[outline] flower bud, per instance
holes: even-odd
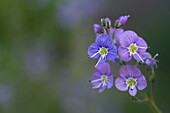
[[[116,20],[115,25],[116,28],[119,28],[125,24],[126,24],[127,21],[130,16],[131,15],[126,15],[128,16],[121,16]]]
[[[94,24],[94,29],[95,33],[97,33],[102,34],[104,31],[103,27],[97,24]]]
[[[101,19],[101,25],[105,28],[110,28],[111,26],[111,21],[108,17],[104,19]]]

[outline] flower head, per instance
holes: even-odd
[[[94,73],[92,79],[91,84],[92,82],[93,88],[100,88],[99,93],[103,92],[107,86],[107,89],[110,89],[113,85],[113,76],[111,72],[110,74],[110,64],[108,63],[102,63],[104,64],[99,64],[96,68],[97,72]]]
[[[117,57],[117,52],[116,47],[113,43],[112,37],[111,39],[109,35],[101,34],[99,34],[96,39],[95,43],[92,44],[88,49],[88,53],[90,58],[94,58],[95,59],[99,57],[100,55],[100,57],[95,67],[99,64],[104,63],[107,57],[107,60],[112,61]]]
[[[125,25],[127,21],[130,16],[131,15],[126,15],[128,16],[121,16],[116,20],[115,25],[117,28],[118,28],[124,25],[124,23]]]
[[[146,42],[133,31],[128,30],[130,31],[126,31],[120,36],[119,40],[120,46],[118,50],[118,53],[121,60],[126,62],[131,60],[132,56],[137,60],[144,62],[140,54],[139,53],[145,52],[148,47],[147,46]]]
[[[158,60],[154,59],[159,55],[157,54],[152,58],[151,54],[147,52],[142,52],[144,53],[140,53],[140,55],[143,59],[145,64],[153,68],[155,65],[157,68],[157,64]]]
[[[122,91],[127,91],[129,87],[129,93],[131,96],[135,96],[137,94],[137,90],[136,88],[137,86],[138,90],[143,90],[145,87],[146,89],[147,83],[145,79],[144,75],[142,75],[140,70],[135,66],[131,65],[126,65],[122,67],[119,71],[120,76],[116,78],[115,83],[116,88]]]

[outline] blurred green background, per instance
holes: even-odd
[[[100,24],[100,18],[109,17],[113,23],[119,16],[128,14],[131,16],[124,28],[125,30],[130,29],[136,31],[139,36],[143,37],[150,47],[149,51],[154,55],[159,52],[159,56],[157,59],[159,60],[155,90],[155,96],[156,102],[160,109],[165,113],[170,112],[169,102],[170,100],[170,77],[169,73],[170,53],[169,48],[170,34],[169,29],[170,21],[169,23],[170,17],[169,13],[170,9],[170,0],[0,0],[0,113],[151,113],[152,111],[146,103],[136,103],[132,102],[128,92],[123,92],[119,91],[114,87],[98,95],[97,90],[93,90],[91,84],[88,82],[95,71],[94,66],[97,60],[91,59],[87,59],[87,49],[95,41],[95,36],[93,28],[94,23]],[[120,67],[112,63],[112,73],[117,75]],[[145,91],[149,91],[148,87]]]

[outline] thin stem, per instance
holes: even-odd
[[[141,93],[143,97],[150,105],[156,113],[162,113],[156,105],[155,102],[150,100],[145,92],[142,90]]]
[[[155,79],[155,75],[154,66],[152,69],[152,73],[151,86],[151,99],[154,103],[154,87]]]
[[[115,31],[116,31],[116,27],[114,27],[114,29],[112,37],[114,37]]]

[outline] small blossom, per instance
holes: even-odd
[[[158,60],[154,59],[159,55],[157,54],[152,58],[151,54],[147,52],[143,52],[145,53],[140,53],[140,54],[144,61],[144,63],[153,68],[155,65],[157,68],[157,64]]]
[[[110,70],[110,64],[108,63],[102,63],[104,64],[99,64],[96,68],[97,72],[94,73],[92,79],[91,84],[92,82],[93,88],[100,88],[99,93],[103,92],[107,86],[107,89],[110,89],[113,85],[113,77],[112,73],[110,73],[111,68]]]
[[[94,58],[95,59],[99,57],[100,55],[100,57],[95,67],[99,64],[102,63],[104,63],[107,57],[107,60],[112,61],[117,57],[117,51],[116,47],[113,43],[112,37],[111,39],[109,35],[101,34],[99,34],[96,39],[95,43],[92,44],[88,49],[88,53],[90,58]]]
[[[115,83],[116,88],[122,91],[127,91],[129,87],[129,93],[131,96],[135,96],[137,94],[137,90],[136,88],[137,86],[138,90],[143,90],[145,87],[146,89],[147,83],[145,79],[144,75],[142,75],[140,70],[135,66],[131,65],[126,65],[122,67],[119,71],[120,76],[116,78]]]
[[[127,31],[126,31],[121,35],[119,40],[120,46],[118,50],[118,53],[121,60],[126,62],[131,60],[131,59],[133,55],[134,59],[144,62],[140,54],[139,53],[145,52],[148,47],[147,46],[146,42],[133,31],[129,31],[131,30]]]
[[[99,34],[97,33],[102,34],[104,31],[103,27],[97,24],[94,24],[94,30],[96,34]]]
[[[124,23],[125,25],[127,21],[130,16],[131,15],[126,15],[128,16],[121,16],[116,20],[115,24],[116,28],[118,28],[124,25]]]

